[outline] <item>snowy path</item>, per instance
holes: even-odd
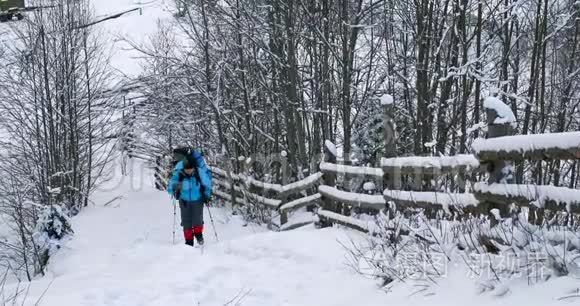
[[[74,219],[76,235],[59,254],[51,260],[48,276],[33,282],[28,302],[33,303],[46,287],[50,286],[40,305],[224,305],[240,294],[244,296],[240,305],[357,305],[364,295],[366,305],[381,305],[386,297],[371,281],[356,274],[346,266],[345,251],[336,240],[348,240],[346,232],[334,229],[318,230],[312,228],[282,233],[269,232],[254,226],[243,227],[238,217],[233,218],[223,209],[213,209],[221,242],[217,243],[206,215],[206,239],[208,243],[202,255],[201,250],[184,246],[178,231],[178,245],[172,245],[171,238],[173,211],[166,195],[146,186],[140,191],[119,191],[125,194],[125,198],[108,206],[90,208]],[[108,193],[95,196],[106,202],[115,195]]]

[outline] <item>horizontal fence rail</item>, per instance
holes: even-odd
[[[334,224],[340,224],[365,233],[372,232],[373,228],[369,223],[353,217],[351,208],[373,214],[385,212],[401,212],[409,210],[421,210],[435,214],[425,214],[430,217],[441,216],[463,216],[484,217],[490,220],[497,220],[521,208],[529,210],[529,221],[539,225],[546,221],[543,215],[559,213],[566,218],[580,215],[580,190],[566,187],[514,184],[513,179],[514,163],[524,161],[567,160],[580,161],[580,132],[512,136],[514,123],[500,120],[495,110],[486,107],[488,123],[487,139],[476,139],[471,148],[472,154],[463,154],[452,156],[419,156],[397,157],[393,148],[387,147],[387,152],[377,168],[340,164],[334,144],[326,140],[324,148],[324,160],[319,163],[318,171],[298,181],[287,184],[279,184],[264,182],[244,173],[236,173],[215,167],[210,167],[214,178],[214,194],[219,198],[237,205],[257,204],[279,212],[281,226],[288,222],[288,214],[305,207],[314,207],[319,220],[319,225],[326,226]],[[444,192],[434,187],[431,182],[444,175],[453,180],[470,177],[472,184],[460,183],[455,184],[457,192]],[[388,145],[394,145],[394,129],[387,125],[395,123],[387,121],[385,131],[385,140]],[[345,188],[339,181],[352,181],[353,177],[363,183]],[[365,181],[372,184],[370,188],[360,188]],[[486,176],[488,181],[478,181]],[[404,184],[405,180],[414,182]]]
[[[474,153],[479,159],[484,161],[497,160],[508,160],[512,161],[531,160],[569,160],[580,159],[580,132],[569,132],[565,133],[557,133],[537,134],[508,136],[486,139],[476,139],[472,145],[472,149]]]

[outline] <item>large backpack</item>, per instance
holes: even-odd
[[[173,150],[173,166],[174,168],[176,164],[181,161],[185,161],[187,157],[193,153],[194,149],[190,147],[179,147],[174,149]]]

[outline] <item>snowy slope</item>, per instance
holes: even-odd
[[[341,245],[350,245],[351,239],[361,242],[361,234],[339,228],[319,230],[312,227],[286,232],[271,232],[256,226],[244,226],[242,221],[225,209],[212,208],[220,241],[216,241],[206,214],[206,238],[208,243],[204,250],[184,246],[178,231],[176,246],[171,243],[173,211],[167,195],[154,189],[152,185],[152,175],[142,164],[136,163],[131,176],[123,177],[119,175],[93,197],[94,204],[72,220],[76,234],[58,254],[51,259],[47,276],[33,281],[30,285],[29,297],[24,305],[33,305],[46,289],[41,305],[224,305],[238,297],[241,305],[262,306],[319,305],[399,305],[448,306],[469,304],[473,306],[518,305],[534,306],[571,305],[580,300],[573,298],[562,301],[556,300],[580,287],[580,281],[569,278],[561,278],[533,287],[518,281],[484,294],[477,293],[480,289],[463,266],[447,266],[446,275],[435,285],[424,288],[412,281],[394,286],[387,295],[377,286],[378,282],[355,273],[348,265],[347,250]],[[6,288],[9,293],[17,289],[14,284]],[[104,205],[119,196],[123,198]]]
[[[318,230],[313,228],[283,233],[268,232],[262,228],[250,225],[245,227],[240,219],[224,209],[213,208],[220,243],[216,241],[206,214],[206,239],[208,243],[203,251],[184,246],[179,231],[176,245],[171,244],[173,211],[167,195],[154,189],[142,165],[137,164],[133,176],[114,180],[94,197],[95,206],[84,211],[74,219],[75,237],[51,260],[47,276],[32,282],[27,304],[32,305],[46,288],[49,288],[40,305],[223,305],[240,294],[244,296],[242,305],[356,305],[362,295],[370,302],[365,305],[381,305],[385,294],[378,290],[374,282],[353,273],[345,263],[345,250],[336,240],[347,241],[349,235],[359,235],[334,229]],[[103,206],[107,202],[120,195],[124,198]]]
[[[129,42],[139,45],[147,42],[149,37],[157,32],[157,26],[159,22],[169,22],[172,20],[170,11],[172,0],[89,0],[95,9],[96,19],[97,19],[127,11],[138,7],[138,11],[132,12],[115,19],[106,21],[96,26],[95,30],[102,34],[100,37],[111,52],[111,64],[117,71],[119,76],[133,77],[138,75],[141,71],[141,55],[139,51],[134,50]]]

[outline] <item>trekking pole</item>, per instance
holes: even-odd
[[[176,225],[176,201],[174,197],[172,197],[173,213],[173,245],[175,245]]]
[[[211,222],[215,237],[217,242],[219,242],[219,240],[218,236],[214,222],[213,217],[211,213],[211,208],[210,210],[209,204],[206,204],[207,210],[208,208],[208,213],[210,218],[210,222]]]

